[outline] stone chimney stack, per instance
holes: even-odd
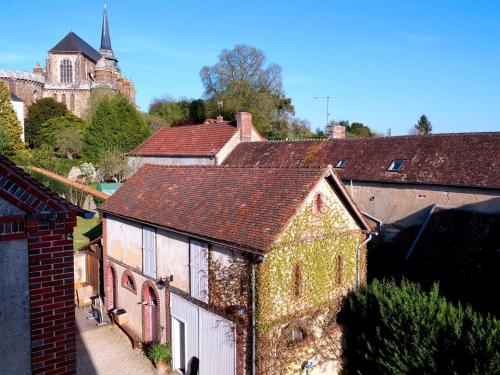
[[[330,135],[329,133],[329,138],[332,139],[345,139],[346,133],[346,126],[336,125],[334,126],[333,126]]]
[[[219,115],[218,117],[217,115],[216,122],[219,123],[220,123],[224,121],[223,116]]]
[[[238,112],[237,115],[237,127],[240,131],[240,138],[242,142],[250,142],[252,139],[252,127],[253,129],[252,120],[252,114],[248,112]]]

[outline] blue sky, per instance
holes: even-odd
[[[313,100],[315,96],[346,97],[331,100],[331,119],[363,122],[380,133],[392,128],[392,134],[406,134],[422,113],[427,114],[437,132],[484,131],[500,131],[500,2],[495,0],[385,1],[336,0],[268,1],[109,0],[110,23],[112,43],[123,73],[133,79],[137,89],[137,102],[145,111],[152,98],[166,94],[176,97],[199,97],[204,93],[198,73],[203,65],[213,65],[222,49],[243,43],[263,49],[269,61],[282,65],[284,90],[293,100],[297,116],[309,120],[313,128],[325,126],[325,100]],[[0,25],[0,69],[31,70],[36,61],[44,62],[48,50],[72,30],[98,49],[99,45],[103,0],[69,1],[55,0],[43,1],[0,0],[3,16]]]

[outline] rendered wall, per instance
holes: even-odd
[[[148,157],[132,156],[128,156],[128,164],[130,171],[130,175],[134,174],[141,167],[146,164],[161,165],[215,165],[215,158],[205,157]]]

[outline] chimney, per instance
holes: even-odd
[[[219,123],[220,123],[224,121],[223,116],[219,115],[218,117],[217,115],[216,122]]]
[[[329,138],[332,139],[345,139],[346,131],[346,126],[336,125],[334,126],[333,126],[330,135],[329,133]]]
[[[253,129],[252,120],[252,114],[248,112],[238,112],[237,115],[237,128],[240,129],[240,138],[242,142],[250,142],[252,139],[252,127]]]

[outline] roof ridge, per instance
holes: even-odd
[[[170,165],[148,164],[144,164],[143,167],[157,168],[166,169],[277,169],[281,170],[285,169],[312,170],[323,170],[332,166],[328,164],[317,166],[313,165],[307,166],[299,165],[301,166],[291,165],[272,166],[266,165],[261,166],[251,165]]]

